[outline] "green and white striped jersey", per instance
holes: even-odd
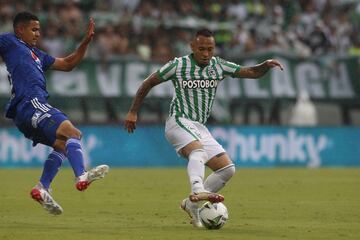
[[[198,66],[193,58],[192,54],[176,58],[173,60],[168,62],[157,71],[158,76],[164,81],[172,80],[175,90],[174,95],[171,103],[169,115],[171,116],[184,117],[188,119],[202,123],[206,123],[213,105],[218,84],[222,80],[227,76],[232,76],[240,67],[239,65],[222,59],[218,57],[212,57],[209,64],[205,67]]]

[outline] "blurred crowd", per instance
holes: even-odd
[[[210,28],[215,34],[217,45],[217,54],[225,57],[234,58],[265,51],[277,51],[305,57],[327,54],[339,56],[360,55],[360,1],[354,0],[300,0],[296,1],[286,0],[192,0],[46,0],[0,0],[0,32],[12,31],[12,20],[15,13],[24,10],[31,11],[40,18],[42,29],[42,39],[39,46],[54,56],[64,56],[76,47],[85,32],[89,17],[94,17],[96,25],[96,34],[87,57],[105,60],[110,60],[119,58],[138,59],[164,62],[176,56],[188,54],[190,50],[189,43],[195,31],[202,27]]]

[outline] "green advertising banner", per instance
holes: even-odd
[[[306,90],[312,99],[323,100],[358,100],[360,96],[360,59],[355,57],[341,58],[334,58],[328,57],[305,60],[288,56],[267,54],[233,61],[245,66],[254,65],[268,58],[276,58],[284,65],[284,71],[272,70],[260,79],[225,79],[219,86],[217,94],[218,98],[246,98],[250,99],[295,98],[301,90]],[[87,60],[70,72],[48,71],[47,75],[48,79],[47,86],[51,96],[67,96],[122,97],[133,96],[144,78],[159,68],[160,64],[137,61],[129,61],[121,60],[117,61],[103,62]],[[150,92],[149,96],[158,97],[171,97],[173,93],[172,82],[167,82],[159,85]],[[0,64],[0,96],[4,97],[9,95],[10,90],[7,78],[7,72],[4,64]]]

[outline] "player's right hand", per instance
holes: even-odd
[[[137,114],[132,112],[128,112],[128,113],[125,119],[124,123],[124,127],[128,132],[129,133],[133,133],[136,128],[137,116]]]

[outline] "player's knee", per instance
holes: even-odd
[[[76,128],[72,128],[68,135],[68,139],[79,139],[79,141],[82,137],[82,135],[81,131]]]
[[[74,134],[75,138],[80,139],[82,138],[82,132],[79,130],[75,128]]]
[[[228,169],[228,174],[230,177],[231,178],[234,174],[235,176],[236,168],[234,164],[233,163],[232,166],[231,165]]]
[[[73,125],[70,121],[64,121],[59,127],[56,134],[57,134],[57,138],[65,141],[72,138],[79,139],[83,138],[82,137],[82,134],[80,130],[79,130],[75,127]]]
[[[227,182],[228,181],[230,180],[235,173],[236,169],[234,164],[230,164],[226,166],[216,171],[216,172],[220,177],[222,179]]]

